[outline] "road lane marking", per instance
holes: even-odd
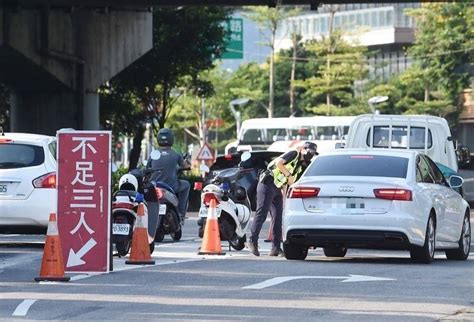
[[[294,280],[305,279],[341,279],[341,282],[357,282],[380,281],[391,281],[396,280],[391,278],[384,278],[368,276],[358,275],[352,275],[347,276],[288,276],[272,278],[260,283],[254,284],[247,286],[243,287],[243,289],[261,289],[266,288]]]
[[[13,313],[12,316],[26,316],[27,313],[30,308],[37,300],[25,300],[21,303],[20,303]]]
[[[285,299],[275,298],[268,299],[242,298],[237,296],[228,298],[216,298],[200,293],[194,296],[180,297],[169,297],[162,295],[129,294],[67,293],[61,292],[56,293],[48,291],[49,292],[12,292],[0,293],[0,300],[7,299],[12,300],[35,299],[39,298],[52,301],[58,301],[58,305],[67,305],[73,301],[82,301],[90,303],[131,303],[174,306],[181,306],[187,309],[203,308],[209,311],[209,307],[218,308],[231,308],[248,310],[252,308],[266,310],[273,307],[277,310],[288,309],[293,310],[304,309],[313,312],[317,310],[336,310],[344,312],[354,311],[359,312],[368,311],[377,316],[386,313],[392,316],[396,314],[407,315],[407,312],[412,319],[415,314],[433,319],[439,319],[446,315],[465,309],[465,304],[450,303],[449,299],[445,298],[434,299],[424,296],[413,298],[417,301],[407,302],[402,299],[390,298],[383,301],[378,297],[371,297],[367,299],[356,297],[356,301],[353,297],[336,296],[332,297],[328,296],[320,297],[316,300],[312,298]],[[135,315],[128,319],[138,319]],[[142,316],[147,320],[151,318]]]

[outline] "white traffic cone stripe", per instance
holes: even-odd
[[[208,219],[217,219],[217,212],[215,207],[212,207],[212,203],[211,206],[209,208],[208,215]]]
[[[48,223],[47,234],[47,236],[57,236],[59,235],[57,223],[55,214],[54,216],[50,216],[50,219]]]

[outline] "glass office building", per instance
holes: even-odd
[[[414,40],[414,22],[412,18],[405,14],[405,9],[419,7],[421,3],[379,3],[377,4],[351,4],[333,5],[332,8],[337,8],[333,22],[333,28],[343,30],[346,34],[347,39],[368,47],[370,52],[369,65],[369,78],[376,78],[386,80],[392,75],[404,71],[411,63],[411,59],[405,54],[405,50]],[[291,35],[296,32],[302,36],[302,42],[321,38],[329,33],[331,14],[329,7],[324,6],[315,11],[303,11],[300,15],[285,20],[278,29],[277,40],[278,49],[291,48]]]

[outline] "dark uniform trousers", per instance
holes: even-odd
[[[256,200],[256,211],[251,230],[250,242],[257,243],[260,232],[270,209],[273,217],[273,227],[272,234],[273,232],[272,249],[280,248],[282,233],[283,198],[281,189],[276,187],[273,181],[273,177],[268,177],[263,183],[258,181]]]

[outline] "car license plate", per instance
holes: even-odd
[[[130,226],[129,224],[115,224],[115,222],[112,226],[112,229],[113,235],[127,235],[129,234]]]
[[[167,206],[166,204],[160,204],[159,209],[159,213],[160,215],[164,215],[166,214]]]
[[[3,183],[0,183],[0,194],[7,194],[8,190],[8,185]]]
[[[347,198],[346,201],[346,208],[349,209],[365,209],[365,205],[364,200],[363,198]]]

